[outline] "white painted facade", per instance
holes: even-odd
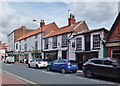
[[[97,35],[100,34],[100,36],[102,39],[105,38],[104,35],[104,30],[102,30],[100,31],[98,33],[98,31],[90,33],[90,52],[94,51],[98,51],[98,58],[103,58],[103,45],[101,39],[100,42],[100,47],[98,49],[94,49],[93,44],[94,39],[93,41],[93,35]],[[76,38],[82,38],[82,50],[80,51],[75,51],[76,52],[82,52],[80,53],[85,52],[85,36],[86,35],[82,34],[80,35],[75,36],[74,41],[75,39],[75,50],[76,50]]]
[[[8,39],[7,46],[8,44],[7,48],[8,46],[7,51],[14,51],[15,50],[14,47],[14,31],[7,37]]]

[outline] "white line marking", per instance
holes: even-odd
[[[30,81],[19,76],[13,74],[4,70],[1,70],[13,76],[26,82],[32,84],[37,84],[37,83]]]
[[[46,71],[41,71],[41,72],[54,75],[57,73],[54,73]]]

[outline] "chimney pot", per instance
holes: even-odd
[[[40,26],[41,27],[43,27],[45,24],[44,20],[41,19]]]
[[[70,14],[70,18],[68,18],[68,25],[70,26],[75,23],[76,23],[75,17],[71,12]]]

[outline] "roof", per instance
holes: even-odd
[[[27,38],[37,34],[43,32],[44,31],[51,26],[52,27],[56,25],[54,21],[53,23],[48,24],[42,27],[35,29],[37,30],[32,31],[25,35],[16,40],[17,41],[19,41]]]
[[[119,12],[116,18],[114,23],[113,24],[107,37],[107,39],[108,41],[111,35],[114,31],[117,24],[119,23],[120,19],[120,12]]]
[[[3,43],[1,49],[6,49],[6,43]]]
[[[107,32],[110,32],[106,29],[104,28],[100,28],[98,29],[93,29],[79,33],[80,34],[73,35],[76,36],[85,34],[92,33],[98,31],[102,31],[103,30]]]
[[[73,29],[74,28],[81,22],[76,22],[78,23],[73,24],[70,26],[65,26],[57,29],[53,31],[52,31],[43,38],[46,38],[54,36],[61,35],[62,34],[71,32]]]

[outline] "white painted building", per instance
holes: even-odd
[[[17,40],[15,43],[15,50],[16,56],[19,60],[19,61],[25,58],[29,60],[31,59],[38,58],[43,58],[44,56],[43,51],[42,53],[43,49],[43,42],[42,44],[43,40],[42,39],[44,35],[46,35],[48,32],[49,31],[53,30],[57,28],[58,28],[56,24],[54,22],[49,24],[45,25],[44,20],[41,20],[40,24],[40,28],[37,29],[28,33],[29,34],[24,35],[18,39]]]
[[[71,14],[69,19],[68,20],[68,25],[57,29],[51,32],[44,37],[44,43],[43,41],[44,47],[44,59],[50,59],[50,60],[62,58],[63,59],[75,59],[75,55],[74,50],[75,48],[72,46],[74,43],[73,35],[83,31],[87,31],[89,30],[86,23],[85,22],[85,21],[76,22],[75,18],[74,20],[74,15]],[[69,42],[68,40],[69,38]]]
[[[91,30],[84,32],[74,35],[75,45],[75,58],[76,60],[79,64],[79,69],[81,69],[84,62],[86,62],[88,59],[93,58],[104,58],[103,55],[103,48],[104,50],[103,44],[104,38],[106,38],[108,31],[106,29],[102,28],[100,29]]]

